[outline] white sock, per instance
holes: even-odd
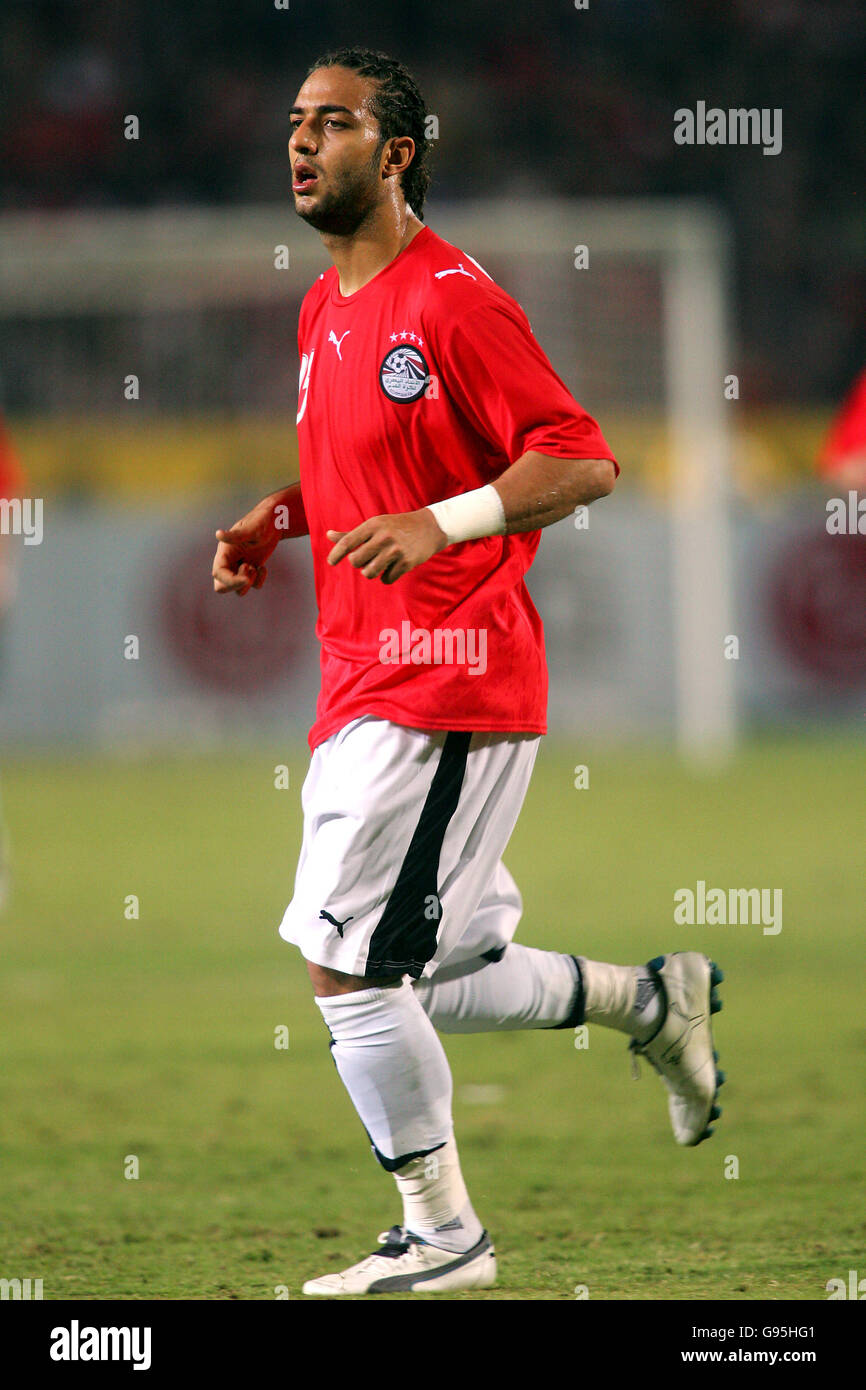
[[[643,1043],[656,1032],[662,1021],[665,1007],[663,993],[658,983],[645,966],[619,966],[577,957],[583,979],[585,1021],[625,1032]]]
[[[404,1226],[437,1247],[458,1252],[469,1250],[481,1237],[483,1228],[473,1210],[460,1171],[451,1118],[452,1077],[441,1042],[407,980],[398,987],[380,988],[315,999],[332,1036],[332,1054],[340,1075],[383,1166],[393,1173],[403,1200]]]
[[[467,1251],[481,1239],[483,1228],[471,1205],[461,1172],[456,1144],[452,1137],[444,1146],[425,1156],[415,1159],[393,1174],[403,1200],[404,1227],[436,1247],[459,1253]]]
[[[569,956],[510,943],[499,961],[486,962],[477,968],[449,978],[448,971],[417,981],[413,989],[435,1027],[443,1033],[465,1033],[553,1027],[566,1020],[574,1007],[578,981],[574,960]]]
[[[428,1152],[449,1141],[452,1133],[451,1105],[452,1091],[451,1074],[442,1044],[406,979],[398,987],[383,987],[315,999],[332,1036],[332,1053],[337,1069],[381,1162],[390,1169],[394,1160]]]

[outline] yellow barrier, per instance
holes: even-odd
[[[256,497],[298,477],[297,444],[294,421],[249,417],[122,420],[106,416],[77,419],[9,419],[9,431],[27,475],[30,495],[140,500],[197,500],[204,495],[236,493],[240,498]],[[818,451],[833,411],[812,409],[740,411],[735,422],[733,469],[737,492],[745,496],[761,496],[813,478]],[[607,413],[600,423],[622,465],[623,485],[638,484],[661,496],[666,489],[668,445],[663,417]]]

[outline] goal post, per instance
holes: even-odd
[[[664,274],[665,331],[671,451],[670,486],[678,744],[683,753],[692,760],[723,761],[735,745],[736,721],[732,660],[739,656],[734,622],[730,513],[731,489],[731,452],[730,404],[723,391],[730,367],[726,313],[729,248],[717,225],[701,217],[679,224],[675,247],[666,259]]]
[[[560,371],[574,356],[574,319],[560,310],[570,300],[564,284],[592,285],[593,267],[601,261],[613,267],[607,292],[616,297],[616,268],[635,263],[655,267],[658,276],[657,321],[645,324],[647,341],[641,342],[640,305],[631,328],[636,361],[628,361],[628,343],[620,343],[613,360],[605,348],[607,329],[604,314],[584,314],[586,342],[567,384],[596,412],[606,400],[627,411],[632,393],[640,410],[656,402],[665,414],[668,450],[667,491],[671,522],[671,590],[673,611],[676,744],[684,758],[698,765],[724,761],[735,745],[737,724],[732,663],[725,639],[736,638],[731,567],[730,507],[732,438],[731,405],[725,397],[725,377],[730,374],[729,324],[730,236],[723,216],[703,203],[687,200],[590,202],[553,201],[533,207],[529,216],[513,201],[450,209],[439,218],[441,234],[461,246],[471,247],[483,265],[485,249],[497,260],[504,254],[523,267],[521,299]],[[558,269],[564,293],[547,301],[537,291],[539,260]],[[661,341],[661,382],[646,367],[655,350],[657,334]],[[597,345],[605,354],[604,371],[594,371],[588,361]],[[617,311],[618,321],[629,314],[627,279]],[[634,369],[646,373],[635,390]],[[571,272],[582,259],[586,275]]]
[[[2,401],[12,420],[56,422],[58,471],[95,458],[104,424],[106,459],[90,480],[90,496],[112,487],[115,475],[135,479],[138,455],[128,443],[131,430],[149,434],[153,464],[148,480],[168,502],[178,474],[189,468],[187,498],[198,488],[250,490],[282,473],[294,450],[297,309],[305,291],[330,262],[317,234],[298,221],[289,205],[55,213],[0,216],[0,335],[3,351]],[[600,423],[623,462],[623,501],[636,495],[636,474],[666,518],[669,610],[658,624],[670,669],[672,725],[680,752],[694,762],[710,764],[732,750],[737,730],[733,661],[725,639],[736,638],[729,515],[732,420],[724,382],[732,367],[728,323],[730,236],[723,218],[708,205],[684,199],[539,201],[515,198],[429,205],[432,228],[469,254],[524,306],[537,338],[566,384]],[[141,405],[131,412],[123,402],[122,381],[142,372]],[[62,457],[74,435],[75,416],[91,431],[77,449],[75,465]],[[186,447],[176,446],[166,431],[188,421]],[[280,444],[259,447],[268,419]],[[159,475],[160,456],[172,448],[172,467]],[[208,454],[216,443],[222,450],[209,475]],[[610,702],[597,690],[593,709]]]

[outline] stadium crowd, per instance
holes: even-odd
[[[327,48],[349,41],[394,52],[416,71],[439,126],[431,202],[496,194],[527,202],[545,195],[603,197],[684,195],[709,198],[728,212],[736,242],[737,330],[744,397],[756,402],[836,398],[853,377],[863,357],[864,276],[860,203],[866,167],[862,90],[866,37],[866,10],[858,0],[593,0],[586,9],[553,1],[508,7],[495,0],[463,0],[459,7],[366,0],[361,12],[345,0],[290,0],[290,9],[257,0],[235,0],[229,7],[192,0],[6,0],[0,25],[5,110],[0,128],[4,173],[0,211],[278,201],[288,197],[287,110],[307,63]],[[765,156],[759,147],[679,146],[673,139],[675,109],[710,106],[782,109],[782,152]],[[139,117],[139,140],[124,139],[123,118]]]

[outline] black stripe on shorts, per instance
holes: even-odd
[[[457,806],[463,781],[472,731],[450,731],[446,736],[440,759],[416,828],[380,921],[374,929],[369,946],[365,978],[377,978],[406,973],[417,979],[435,952],[441,916],[438,888],[439,861],[445,832]]]

